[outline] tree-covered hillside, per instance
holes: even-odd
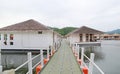
[[[78,28],[74,27],[65,27],[61,29],[52,27],[53,30],[59,33],[64,36],[74,30]]]
[[[113,30],[105,33],[112,34],[116,34],[114,33],[119,34],[120,34],[120,29],[115,29],[117,30]]]

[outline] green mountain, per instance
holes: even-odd
[[[114,33],[119,34],[120,34],[120,29],[115,29],[117,30],[110,31],[105,33],[112,34],[116,34]]]
[[[61,29],[53,27],[50,28],[64,36],[72,31],[79,28],[74,27],[65,27]]]

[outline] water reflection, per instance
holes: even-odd
[[[101,47],[95,46],[94,47],[92,46],[90,47],[85,47],[84,54],[88,57],[90,58],[90,53],[94,53],[95,54],[95,58],[93,59],[96,61],[103,60],[105,56],[104,55],[102,51],[101,52]],[[84,60],[85,62],[89,62],[88,61],[85,57]],[[81,50],[80,52],[80,58],[81,56]]]

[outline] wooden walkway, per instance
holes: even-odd
[[[46,66],[41,72],[40,74],[82,74],[81,70],[77,62],[75,56],[74,58],[74,54],[73,54],[71,49],[65,40],[64,41],[63,39],[62,44],[60,48],[54,55]]]

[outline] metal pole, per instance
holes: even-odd
[[[51,48],[51,57],[53,55],[52,52],[52,45]]]
[[[49,49],[47,49],[47,58],[49,61]]]
[[[79,44],[77,47],[78,53],[78,57],[77,58],[79,61]]]
[[[73,45],[73,51],[75,54],[75,45]]]
[[[0,74],[2,73],[2,64],[1,61],[2,63],[1,56],[1,48],[0,50]]]
[[[93,70],[93,66],[92,62],[94,62],[94,58],[95,54],[93,53],[90,54],[90,59],[91,61],[89,63],[89,74],[92,74]]]
[[[29,74],[33,74],[32,71],[32,59],[31,52],[29,52],[27,53],[29,62],[28,63],[28,70]]]
[[[75,55],[77,55],[77,44],[76,42],[75,49]]]
[[[81,67],[83,67],[84,57],[84,47],[80,48],[82,49],[81,52]]]
[[[44,66],[43,61],[43,52],[42,48],[40,52],[41,54],[41,62],[42,68]]]
[[[1,56],[1,48],[0,51],[0,65],[2,64],[1,61],[2,63]]]

